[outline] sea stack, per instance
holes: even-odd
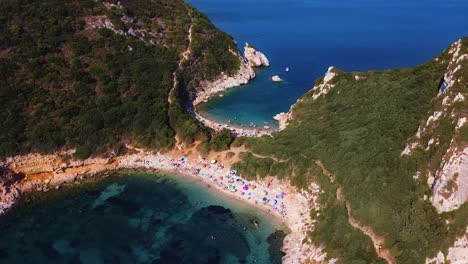
[[[266,67],[270,66],[269,60],[267,58],[262,52],[258,51],[252,46],[249,44],[247,42],[244,48],[244,56],[248,63],[251,67],[257,67],[266,66]]]

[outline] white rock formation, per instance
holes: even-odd
[[[268,67],[270,65],[269,61],[265,55],[262,52],[258,51],[247,43],[246,44],[244,48],[244,56],[247,61],[248,64],[252,67],[259,67],[264,66]]]
[[[276,75],[271,78],[273,82],[282,82],[283,80],[279,77],[281,76]]]
[[[468,263],[468,227],[465,234],[465,235],[457,239],[454,244],[453,247],[450,247],[448,252],[447,259],[451,264],[464,264]]]
[[[321,84],[314,86],[312,90],[313,94],[312,96],[315,101],[319,96],[327,94],[334,86],[334,84],[330,84],[330,83],[336,75],[336,73],[335,68],[332,66],[328,68],[328,69]],[[273,117],[278,123],[279,127],[279,131],[285,129],[287,125],[288,125],[292,118],[292,113],[295,106],[302,101],[302,99],[298,99],[296,103],[291,106],[290,110],[286,113],[283,112],[278,114]]]
[[[448,253],[446,257],[440,250],[435,257],[426,259],[426,264],[443,264],[447,263],[456,264],[464,264],[468,263],[468,227],[466,233],[455,241],[454,245],[448,249]]]
[[[329,67],[327,72],[325,75],[322,83],[318,85],[313,88],[314,91],[313,98],[315,100],[322,95],[328,94],[328,93],[334,86],[334,85],[329,83],[336,75],[335,69],[332,65],[331,67]]]
[[[240,69],[236,75],[230,76],[222,72],[221,75],[213,81],[202,81],[200,85],[200,89],[198,89],[197,94],[193,102],[194,105],[201,104],[199,103],[205,102],[212,96],[217,93],[224,91],[230,88],[239,86],[247,84],[251,79],[255,78],[256,75],[253,67],[269,66],[269,62],[265,55],[247,44],[243,56],[233,51],[231,51],[240,57],[241,63]]]
[[[431,123],[436,121],[439,120],[443,113],[441,111],[437,111],[432,114],[434,115],[432,115],[428,118],[426,122],[426,126],[429,126]]]
[[[286,113],[284,112],[280,113],[274,116],[273,119],[274,119],[278,122],[279,130],[281,130],[285,129],[288,124],[288,123],[291,118],[291,111],[290,111]]]
[[[427,258],[426,260],[426,264],[445,264],[445,257],[444,255],[440,250],[437,255],[435,257],[431,258]]]
[[[431,200],[433,204],[439,212],[448,212],[459,208],[464,203],[468,201],[468,146],[461,150],[457,150],[457,148],[452,141],[452,144],[447,153],[448,160],[442,164],[441,169],[435,174],[435,183],[433,187],[433,196]]]
[[[235,76],[230,76],[224,73],[214,81],[203,81],[200,85],[201,89],[197,93],[195,100],[194,98],[193,104],[196,105],[206,101],[212,96],[217,93],[224,91],[227,89],[247,84],[251,79],[255,78],[255,71],[251,66],[246,63],[241,63],[241,66],[238,72]]]
[[[433,128],[439,126],[442,118],[450,117],[457,130],[462,126],[468,116],[467,116],[465,111],[454,111],[450,109],[458,102],[463,102],[468,94],[455,85],[455,84],[460,82],[460,69],[464,67],[468,67],[467,58],[468,60],[468,54],[462,54],[462,44],[461,39],[450,46],[447,53],[450,57],[447,68],[443,78],[443,83],[444,89],[440,89],[438,96],[442,98],[441,103],[425,123],[421,124],[415,137],[411,138],[407,144],[401,155],[411,155],[414,149],[426,145],[428,146],[432,144],[421,142],[422,136],[427,136],[431,138],[437,137],[437,135],[431,135]],[[449,156],[443,159],[448,160]],[[436,61],[440,61],[437,58]],[[428,151],[430,148],[426,148]]]

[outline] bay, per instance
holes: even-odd
[[[73,184],[45,193],[35,193],[27,194],[23,202],[12,211],[0,218],[0,228],[2,235],[0,242],[0,263],[177,263],[280,263],[282,240],[285,234],[280,223],[262,212],[204,186],[197,179],[169,174],[164,176],[140,172],[119,172],[105,179],[83,183],[79,185]],[[258,230],[252,225],[252,219],[259,223]]]
[[[314,86],[314,80],[324,75],[330,65],[346,71],[384,70],[394,68],[411,67],[431,59],[455,41],[468,34],[468,25],[466,17],[468,10],[468,1],[462,0],[441,1],[437,0],[398,0],[394,1],[374,0],[254,0],[190,0],[187,1],[206,14],[216,26],[234,37],[242,50],[245,42],[249,42],[267,55],[271,63],[270,67],[259,70],[257,78],[249,84],[226,92],[223,97],[216,98],[200,107],[201,113],[207,117],[225,122],[235,120],[245,125],[251,122],[261,125],[266,121],[273,123],[272,117],[276,114],[285,111],[302,95]],[[270,81],[271,76],[279,74],[286,82],[277,85]],[[290,68],[289,73],[284,72],[286,67]]]

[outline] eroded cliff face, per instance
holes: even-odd
[[[213,81],[202,81],[192,104],[197,105],[206,101],[215,94],[222,92],[230,88],[236,87],[247,84],[248,82],[256,77],[255,70],[256,67],[269,66],[269,62],[265,55],[247,44],[245,48],[243,56],[235,51],[230,51],[238,56],[241,62],[239,70],[235,75],[231,76],[225,73],[221,73],[220,76]]]
[[[198,90],[195,98],[192,104],[197,105],[206,101],[215,94],[219,93],[231,88],[247,84],[251,80],[255,78],[255,73],[254,68],[244,61],[244,60],[241,56],[241,63],[240,68],[237,74],[233,76],[230,76],[224,73],[221,74],[218,78],[213,81],[202,81],[200,84],[201,89]]]
[[[337,76],[338,72],[334,66],[330,66],[324,76],[323,79],[318,82],[311,90],[313,100],[317,100],[320,96],[328,94],[330,90],[334,88],[335,86],[333,82],[334,78]],[[285,113],[286,112],[279,113],[272,118],[278,122],[279,130],[285,129],[293,119],[293,112],[296,105],[302,101],[302,99],[298,99],[296,103],[291,106],[289,111]],[[359,80],[358,76],[355,80]]]
[[[456,264],[464,264],[468,263],[468,227],[466,233],[458,238],[454,243],[448,250],[447,254],[445,254],[440,250],[435,257],[426,259],[426,264],[443,264],[447,263]]]
[[[261,52],[257,50],[253,47],[247,43],[246,44],[244,48],[244,57],[249,65],[252,67],[257,67],[266,66],[266,67],[270,66],[270,63],[266,56]]]
[[[430,153],[431,159],[426,169],[419,171],[414,177],[416,181],[427,177],[427,183],[434,193],[429,199],[439,212],[446,212],[455,210],[468,201],[468,155],[467,122],[468,116],[467,103],[465,99],[468,95],[468,57],[466,40],[460,40],[450,46],[446,57],[435,58],[441,63],[448,63],[447,70],[441,82],[434,110],[420,126],[415,136],[410,139],[402,153],[402,156],[413,155],[416,151]]]

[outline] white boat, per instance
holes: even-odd
[[[290,68],[289,70],[289,67],[286,67],[285,70],[287,72],[289,72]]]
[[[273,82],[282,82],[283,80],[277,75],[276,75],[271,78]]]

